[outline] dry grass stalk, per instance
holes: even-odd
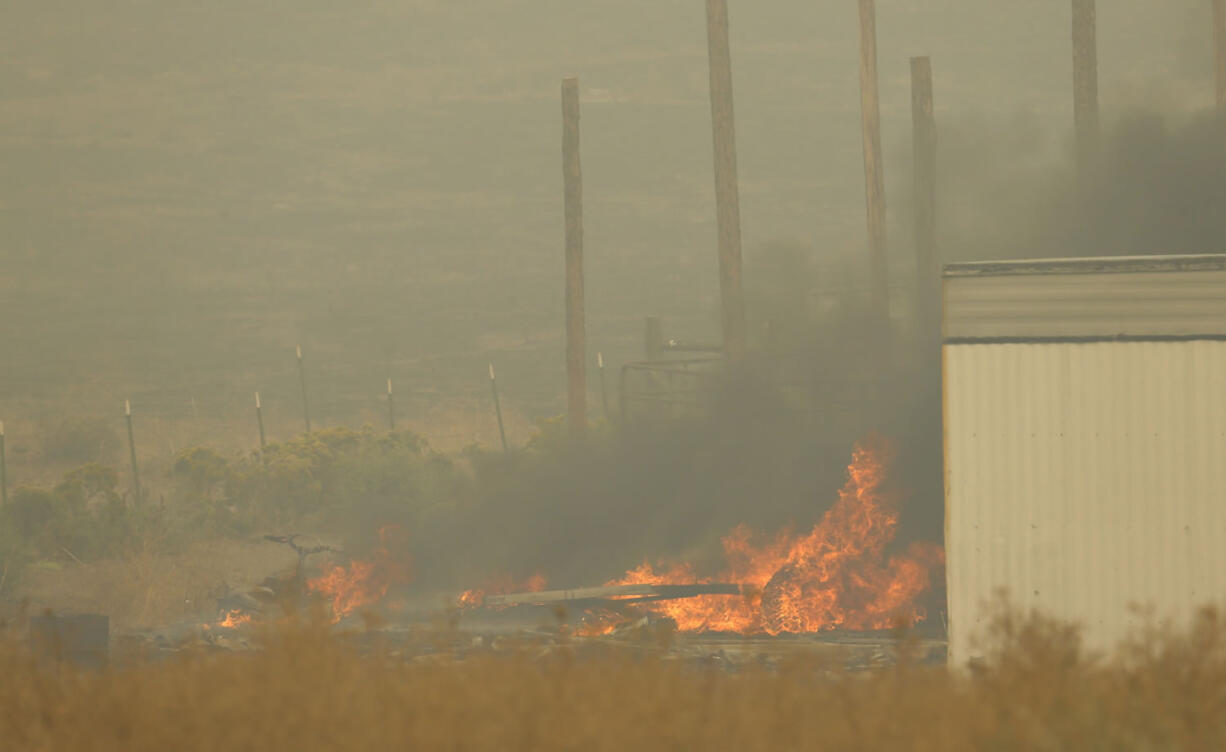
[[[645,645],[634,651],[586,650],[566,645],[551,652],[478,653],[457,661],[442,653],[426,658],[356,649],[356,641],[335,637],[321,621],[292,621],[267,635],[263,649],[243,654],[185,651],[163,662],[141,661],[97,674],[47,670],[8,643],[0,653],[0,736],[9,750],[421,749],[478,750],[832,749],[845,750],[1221,749],[1226,738],[1226,623],[1215,613],[1206,611],[1185,634],[1146,633],[1109,660],[1084,655],[1072,630],[1045,620],[1012,618],[998,623],[1000,644],[987,665],[967,674],[907,663],[871,674],[833,674],[806,660],[795,661],[774,671],[754,670],[733,674],[668,659],[666,647]]]

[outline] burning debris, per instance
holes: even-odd
[[[542,591],[489,596],[484,604],[494,608],[518,605],[542,605],[562,603],[580,606],[614,606],[695,597],[705,595],[734,595],[742,593],[742,588],[734,584],[652,585],[631,584],[549,591]]]
[[[395,525],[385,525],[379,529],[379,543],[368,560],[351,560],[347,567],[334,564],[326,567],[322,575],[306,582],[307,591],[318,594],[330,601],[333,621],[337,622],[358,610],[373,605],[385,597],[391,587],[405,585],[413,580],[407,557],[407,535],[403,528]]]
[[[290,546],[298,556],[295,575],[300,581],[303,579],[307,560],[310,556],[322,553],[339,553],[338,549],[323,543],[313,536],[307,536],[299,534],[289,535],[265,535],[264,539],[271,542],[281,543]]]
[[[234,589],[227,583],[222,583],[223,592],[217,599],[218,616],[213,622],[199,625],[206,632],[217,632],[223,630],[236,630],[266,619],[266,615],[270,608],[279,605],[299,603],[304,593],[305,573],[308,557],[322,553],[339,553],[338,549],[323,543],[313,536],[299,534],[263,536],[263,540],[290,546],[297,555],[297,563],[291,572],[279,572],[264,578],[259,584],[248,588]]]
[[[680,563],[660,572],[648,562],[600,588],[488,596],[471,602],[488,606],[559,603],[586,610],[584,632],[590,634],[610,633],[626,623],[650,614],[670,618],[683,633],[719,632],[768,635],[816,633],[830,630],[871,631],[918,624],[927,614],[917,599],[931,588],[933,574],[944,564],[943,550],[934,543],[915,543],[899,554],[885,553],[897,534],[901,496],[884,485],[893,450],[887,441],[873,435],[856,446],[846,482],[835,503],[809,532],[800,536],[786,529],[764,544],[748,527],[739,527],[723,540],[726,565],[716,577],[700,577],[689,563]]]
[[[930,589],[933,571],[944,565],[943,549],[932,543],[915,543],[902,553],[887,557],[885,551],[897,533],[901,496],[885,486],[886,473],[894,454],[889,442],[874,435],[856,445],[847,478],[836,502],[807,534],[796,535],[786,529],[764,545],[754,545],[755,534],[746,527],[739,527],[723,540],[727,565],[717,578],[698,578],[689,564],[682,563],[660,573],[647,563],[609,584],[697,584],[715,581],[740,583],[744,596],[737,598],[713,596],[644,604],[642,608],[671,617],[683,632],[732,632],[744,634],[814,633],[833,629],[876,630],[915,625],[927,615],[916,599]]]
[[[487,602],[487,596],[500,596],[516,593],[534,594],[543,592],[547,584],[547,579],[542,573],[536,573],[523,582],[517,582],[509,576],[500,577],[487,582],[485,586],[464,591],[458,599],[458,605],[462,608],[470,608],[495,605],[491,602]]]
[[[934,543],[915,543],[897,553],[887,553],[898,532],[901,495],[885,483],[893,452],[889,442],[874,435],[857,444],[837,500],[808,532],[799,535],[787,529],[766,540],[745,526],[738,527],[723,539],[725,563],[718,573],[707,577],[685,562],[662,568],[647,563],[600,587],[545,591],[546,577],[538,573],[520,582],[506,575],[464,592],[454,601],[462,611],[499,611],[515,607],[561,607],[584,614],[577,633],[591,636],[612,634],[645,618],[668,620],[682,633],[730,633],[744,635],[814,634],[827,631],[868,632],[918,624],[927,615],[919,600],[944,562],[943,550]],[[324,545],[302,545],[296,536],[268,538],[291,545],[300,554],[295,580],[299,592],[317,594],[330,604],[333,623],[382,601],[392,588],[411,583],[407,536],[401,527],[387,525],[379,529],[378,544],[368,557],[324,565],[321,575],[307,580],[303,572],[307,555],[336,551]],[[224,602],[215,629],[232,629],[250,622],[264,604]]]
[[[234,609],[226,613],[224,618],[217,622],[216,626],[225,629],[235,629],[251,623],[253,618],[250,613],[246,613],[238,609]],[[207,624],[205,628],[209,628]]]

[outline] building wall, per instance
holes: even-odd
[[[1203,603],[1226,604],[1226,340],[1183,341],[1067,341],[945,344],[946,543],[951,661],[959,664],[976,655],[975,638],[983,635],[994,595],[1003,588],[1013,604],[1082,624],[1089,648],[1108,649],[1139,623],[1132,606],[1152,607],[1159,617],[1182,619]]]

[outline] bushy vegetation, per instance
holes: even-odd
[[[910,661],[905,646],[895,667],[851,675],[801,656],[774,669],[755,667],[735,672],[673,659],[666,640],[652,636],[632,645],[563,640],[549,649],[472,650],[460,634],[421,635],[393,649],[378,649],[378,634],[337,636],[319,621],[290,621],[263,637],[264,649],[244,654],[187,650],[166,661],[121,663],[105,673],[50,672],[11,643],[0,642],[0,737],[8,750],[425,749],[474,750],[931,750],[935,752],[1035,750],[1217,750],[1226,745],[1226,621],[1208,610],[1184,633],[1146,635],[1108,660],[1085,654],[1074,629],[1036,617],[1002,616],[997,625],[997,646],[984,666],[962,673]]]
[[[21,488],[15,491],[7,507],[0,511],[0,595],[24,565],[37,560],[69,558],[79,561],[128,551],[143,520],[119,493],[116,471],[92,462],[68,473],[58,485],[50,489]]]
[[[409,431],[382,432],[338,428],[321,431],[266,447],[264,451],[229,457],[208,447],[193,447],[178,454],[165,477],[148,478],[141,506],[121,485],[115,469],[92,462],[68,473],[55,488],[17,488],[7,508],[0,510],[0,569],[6,573],[0,587],[14,584],[21,567],[30,563],[72,560],[84,562],[136,552],[172,550],[194,540],[297,530],[303,527],[347,530],[368,522],[412,522],[433,505],[451,503],[465,495],[471,478],[448,459],[430,451],[421,439]]]
[[[737,393],[750,407],[712,411],[713,416],[613,429],[605,422],[592,425],[586,442],[571,443],[563,420],[543,421],[532,441],[510,453],[473,447],[454,458],[434,451],[418,436],[408,431],[326,429],[238,455],[203,446],[183,450],[168,463],[151,463],[144,473],[142,506],[131,497],[127,475],[94,463],[72,472],[54,489],[21,489],[0,517],[0,567],[8,565],[10,588],[23,564],[84,562],[131,553],[177,551],[193,541],[216,538],[258,539],[266,533],[316,533],[339,539],[348,551],[360,556],[383,525],[395,524],[407,531],[417,585],[456,593],[496,575],[522,579],[540,572],[570,580],[557,585],[604,581],[648,559],[720,550],[719,538],[741,523],[765,531],[816,521],[841,483],[853,437],[828,443],[808,429],[804,414],[750,386]]]
[[[392,516],[401,517],[460,490],[464,479],[451,460],[430,451],[423,440],[409,431],[379,432],[369,428],[358,431],[336,428],[301,436],[232,461],[207,447],[185,450],[174,461],[172,472],[177,498],[196,528],[223,534],[241,534],[309,523],[327,523],[385,505]]]

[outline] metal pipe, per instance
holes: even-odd
[[[495,372],[492,362],[489,366],[489,374],[491,387],[501,442],[504,453],[504,455],[509,455],[509,445],[506,436]]]
[[[299,373],[304,417],[306,433],[310,434],[312,430],[304,365],[302,348],[299,344],[296,349],[298,369]]]
[[[125,400],[125,414],[129,443],[131,468],[133,487],[133,496],[135,503],[138,508],[142,505],[142,492],[140,483],[132,413],[131,409],[130,400]]]

